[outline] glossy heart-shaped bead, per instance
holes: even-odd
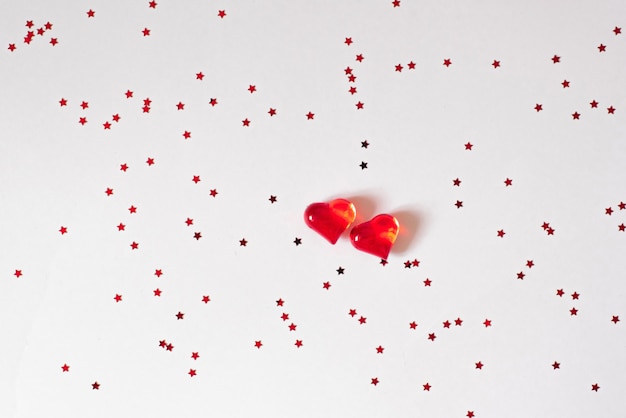
[[[335,244],[343,232],[347,230],[356,217],[356,211],[354,205],[346,199],[337,199],[329,202],[313,203],[307,207],[304,214],[304,218],[307,225],[328,240],[331,244]]]
[[[399,224],[396,218],[387,214],[380,214],[368,221],[358,225],[353,228],[350,233],[350,238],[353,246],[358,249],[386,260],[397,237],[399,230]]]

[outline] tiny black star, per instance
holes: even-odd
[[[384,266],[389,263],[386,261],[388,260],[382,259],[381,259],[380,263],[383,267]]]
[[[361,147],[364,148],[368,148],[369,144],[370,143],[366,140],[365,140],[361,142]]]
[[[197,240],[199,240],[202,236],[200,232],[195,232],[194,234],[194,238]]]
[[[271,195],[269,199],[269,200],[272,204],[276,202],[277,201],[277,197],[273,195]]]
[[[342,267],[340,267],[336,270],[338,275],[344,274],[344,268]]]
[[[296,246],[301,245],[302,241],[301,238],[295,238],[295,240],[293,241]]]
[[[407,268],[411,268],[411,261],[408,261],[404,262],[404,267]]]
[[[362,170],[367,168],[367,164],[369,163],[366,162],[361,162],[360,166]]]

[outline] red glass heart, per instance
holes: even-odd
[[[353,246],[358,249],[386,260],[392,247],[396,239],[399,231],[399,224],[396,218],[387,214],[380,214],[368,221],[358,225],[353,228],[350,233],[350,238]]]
[[[317,232],[330,242],[331,244],[335,244],[343,232],[347,230],[356,217],[356,209],[352,203],[344,199],[337,199],[329,202],[313,203],[306,208],[304,215],[305,222],[309,227]]]

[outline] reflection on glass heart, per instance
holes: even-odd
[[[361,251],[374,255],[383,259],[387,259],[390,251],[397,237],[399,230],[399,224],[396,218],[387,214],[380,214],[368,221],[358,225],[353,228],[350,233],[350,238],[354,247]]]
[[[330,242],[331,244],[335,244],[343,232],[347,230],[356,217],[356,210],[353,204],[347,200],[343,199],[336,199],[329,202],[313,203],[306,208],[304,215],[305,222],[309,227],[317,232]]]

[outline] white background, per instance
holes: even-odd
[[[398,8],[389,1],[159,1],[153,10],[146,1],[1,2],[0,7],[0,331],[0,417],[82,416],[465,417],[471,410],[476,417],[623,417],[626,406],[625,234],[618,227],[626,218],[617,205],[625,199],[626,34],[614,35],[612,29],[626,26],[622,1],[474,1],[402,1]],[[334,247],[305,225],[301,215],[308,204],[343,197],[355,202],[358,224],[382,212],[396,215],[402,230],[384,268],[377,258],[354,250],[345,234]],[[25,45],[27,19],[38,28],[50,21],[54,28]],[[163,338],[175,346],[171,353],[158,346]],[[419,259],[418,268],[404,269],[404,261]],[[142,113],[144,98],[152,100],[150,113]],[[546,221],[556,230],[550,236],[540,226]],[[344,68],[351,67],[356,80],[349,83]]]

